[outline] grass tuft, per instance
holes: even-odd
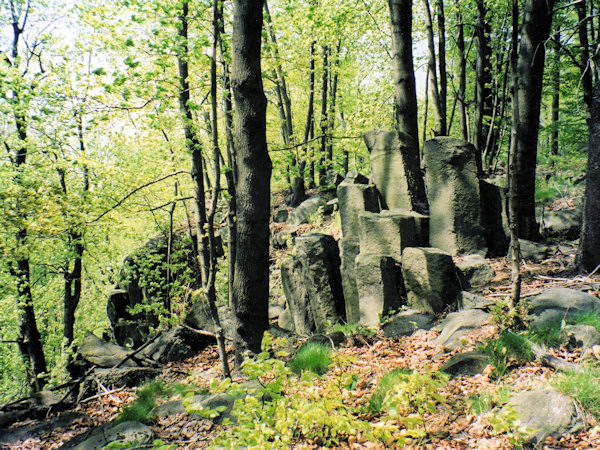
[[[576,372],[566,372],[558,375],[550,382],[553,386],[564,394],[574,399],[584,408],[594,415],[595,419],[600,419],[600,369],[596,366],[586,365],[582,371]]]
[[[527,362],[532,361],[535,357],[530,344],[525,336],[520,335],[508,330],[503,332],[498,338],[490,340],[479,349],[489,355],[494,369],[493,375],[499,378],[506,373],[510,360],[515,360],[518,362]]]
[[[289,366],[292,371],[297,374],[307,371],[313,372],[318,375],[322,375],[326,373],[332,361],[331,352],[331,346],[315,343],[309,343],[302,346],[290,361]]]

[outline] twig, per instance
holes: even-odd
[[[215,333],[203,330],[196,329],[192,327],[185,324],[182,324],[183,327],[188,329],[198,334],[207,336],[212,337],[216,339],[217,335]],[[226,336],[224,336],[225,339],[232,342],[234,340]]]
[[[79,401],[79,403],[84,403],[95,399],[99,399],[103,397],[104,396],[119,392],[124,390],[124,388],[117,388],[119,389],[114,389],[109,391],[97,394],[96,394],[85,399]]]

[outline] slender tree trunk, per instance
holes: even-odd
[[[412,0],[388,0],[390,11],[392,38],[392,61],[395,97],[396,126],[399,133],[407,137],[413,141],[409,151],[404,152],[405,166],[409,167],[420,168],[419,142],[417,104],[412,52]],[[415,211],[428,211],[428,205],[423,177],[420,170],[406,172],[412,206]]]
[[[18,224],[15,234],[16,246],[15,251],[15,262],[11,268],[11,274],[16,280],[18,323],[19,334],[17,339],[17,343],[25,366],[26,373],[30,387],[35,392],[42,390],[46,382],[47,366],[40,333],[38,329],[33,303],[30,281],[31,274],[30,269],[27,226]],[[28,151],[27,118],[25,114],[26,106],[22,102],[19,92],[15,91],[11,100],[18,139],[18,144],[11,157],[15,174],[15,182],[18,186],[23,183],[23,171],[27,161]],[[19,52],[19,43],[24,30],[29,4],[22,24],[19,24],[19,15],[16,10],[16,4],[11,1],[10,6],[12,18],[13,39],[11,59],[6,56],[2,58],[10,68],[18,70]],[[21,224],[26,224],[28,216],[26,210],[22,210],[21,199],[17,199],[17,216]],[[7,150],[11,150],[6,141]]]
[[[559,131],[560,109],[560,38],[560,28],[556,33],[555,37],[556,41],[553,46],[554,58],[554,65],[552,75],[552,88],[553,92],[552,97],[552,120],[551,149],[551,153],[554,157],[559,155]],[[551,166],[554,167],[554,159],[552,159]]]
[[[237,188],[238,212],[237,220],[238,244],[236,258],[234,285],[234,299],[236,363],[241,363],[244,350],[259,352],[264,331],[268,330],[269,268],[269,233],[271,161],[267,151],[266,132],[266,105],[261,76],[261,43],[263,0],[234,0],[234,20],[232,44],[233,65],[232,70],[232,85],[235,102],[235,139],[239,176]]]
[[[464,28],[463,19],[461,14],[459,11],[456,17],[458,26],[457,45],[459,64],[459,72],[458,76],[459,80],[458,98],[459,118],[462,140],[469,141],[469,135],[467,119],[465,98],[466,88],[466,60],[465,51]]]
[[[445,135],[446,133],[446,127],[445,118],[443,114],[440,95],[438,85],[437,68],[436,61],[434,37],[432,20],[429,2],[428,0],[423,0],[423,4],[425,11],[428,48],[428,77],[429,81],[428,85],[435,117],[435,127],[434,132],[436,136]]]
[[[446,37],[445,14],[443,0],[437,0],[436,5],[438,29],[438,38],[439,82],[439,91],[441,114],[442,121],[441,123],[442,135],[448,135],[447,116],[447,88],[448,84],[447,77],[446,50]]]
[[[521,260],[520,255],[519,232],[518,209],[518,193],[516,156],[519,113],[519,103],[517,98],[518,92],[518,39],[519,15],[518,0],[512,0],[512,22],[511,57],[512,105],[511,142],[509,153],[509,171],[508,175],[509,197],[509,224],[511,241],[510,245],[511,263],[511,274],[512,286],[509,306],[513,307],[519,303],[521,290],[521,272],[520,268]]]
[[[327,157],[327,147],[328,141],[327,137],[329,121],[328,116],[328,104],[329,68],[329,46],[323,46],[323,65],[321,99],[321,117],[320,121],[321,135],[321,144],[319,160],[319,186],[322,188],[326,186],[326,174],[331,162]]]
[[[519,121],[517,133],[517,147],[516,151],[518,203],[519,207],[519,232],[521,237],[530,240],[536,240],[540,237],[535,214],[535,179],[541,98],[545,53],[545,44],[548,38],[552,20],[552,11],[554,4],[554,0],[527,0],[524,7],[524,14],[519,51],[518,66],[518,84],[517,97],[519,112]]]
[[[316,42],[312,40],[310,51],[309,74],[309,95],[305,127],[304,136],[304,143],[310,140],[312,131],[314,128],[314,104],[315,82],[315,50]],[[311,151],[312,145],[307,145],[305,153],[310,159],[309,176],[308,174],[309,182],[309,188],[314,188],[315,186],[314,179],[315,181],[314,159]],[[298,205],[292,202],[292,206],[296,206]]]

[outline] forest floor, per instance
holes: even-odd
[[[450,379],[440,391],[445,399],[434,412],[423,414],[428,437],[406,448],[477,449],[514,449],[510,434],[495,431],[486,414],[475,414],[471,399],[482,393],[492,394],[508,386],[513,393],[548,384],[555,372],[536,361],[518,366],[499,379],[493,379],[490,369],[477,376],[461,376]],[[464,347],[447,353],[433,342],[439,332],[434,329],[408,337],[388,339],[379,334],[368,342],[350,342],[336,351],[350,363],[333,368],[321,378],[315,378],[315,384],[325,386],[328,378],[345,371],[357,373],[359,382],[354,390],[344,392],[344,403],[360,407],[367,404],[381,375],[395,368],[407,368],[419,371],[437,370],[455,353],[473,350],[481,343],[498,333],[498,326],[490,323],[468,335]],[[523,264],[523,297],[528,297],[554,287],[565,287],[584,290],[598,296],[600,275],[582,276],[574,273],[574,258],[576,246],[567,242],[555,248],[555,253],[540,264],[527,263]],[[73,436],[117,418],[123,407],[135,399],[135,389],[122,389],[103,393],[80,403],[75,411],[83,413],[86,417],[64,428],[58,428],[37,439],[28,439],[8,448],[31,449],[56,449]],[[205,448],[220,432],[227,432],[227,428],[216,424],[211,420],[185,414],[178,414],[156,422],[151,427],[161,441],[182,448]],[[216,346],[211,346],[194,358],[166,366],[161,379],[166,383],[206,384],[212,379],[219,376],[219,360]],[[586,416],[586,430],[558,439],[548,437],[540,448],[600,448],[600,428],[592,416]],[[510,290],[510,265],[502,258],[490,260],[497,275],[491,283],[475,292],[491,300],[506,297]],[[353,438],[343,442],[340,448],[371,449],[386,448],[385,444],[368,442]],[[579,362],[584,356],[581,350],[568,351],[562,347],[551,351],[553,355],[572,362]],[[295,448],[321,448],[318,442],[299,440]],[[365,413],[364,418],[374,424],[380,419],[377,415]],[[233,348],[229,348],[230,357],[233,358]]]

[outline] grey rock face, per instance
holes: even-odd
[[[491,306],[494,305],[494,301],[490,300],[472,293],[464,291],[461,291],[457,298],[458,310],[475,309],[487,309]]]
[[[176,326],[161,335],[151,344],[142,351],[145,355],[160,363],[165,363],[177,361],[181,361],[196,355],[202,350],[216,341],[211,337],[196,333],[184,327]]]
[[[464,257],[463,261],[457,262],[456,265],[462,274],[466,282],[468,283],[466,287],[472,287],[483,286],[490,282],[494,277],[495,273],[488,260],[477,254],[469,255]]]
[[[97,367],[110,368],[115,366],[123,361],[131,352],[124,348],[112,343],[104,341],[93,334],[88,332],[78,350],[78,354],[88,363]],[[138,365],[130,359],[121,364],[124,367],[135,367]]]
[[[402,306],[404,291],[401,272],[398,262],[393,257],[382,255],[365,254],[361,252],[356,259],[355,272],[358,292],[360,317],[359,324],[369,327],[378,328],[380,321],[380,315],[386,315],[391,310],[397,310]]]
[[[565,209],[557,211],[545,211],[541,223],[541,231],[544,236],[568,239],[578,239],[581,230],[582,214],[581,208],[577,209]]]
[[[564,288],[555,288],[542,293],[532,298],[529,302],[528,306],[531,319],[530,328],[543,328],[548,326],[557,320],[572,317],[580,314],[595,311],[600,313],[600,301],[595,296],[580,291]]]
[[[185,320],[186,324],[196,329],[212,332],[216,332],[216,329],[208,303],[204,294],[199,289],[193,293],[191,303],[192,303]],[[232,338],[234,327],[232,310],[225,306],[218,306],[218,314],[225,336]]]
[[[389,338],[400,336],[410,336],[418,329],[429,330],[433,325],[435,317],[429,313],[425,313],[414,310],[407,310],[399,313],[395,314],[386,321],[383,326],[384,335]]]
[[[441,325],[442,329],[436,340],[436,344],[451,348],[457,347],[460,342],[460,338],[465,335],[469,331],[479,327],[491,317],[490,314],[478,309],[471,309],[449,314],[444,320]]]
[[[360,253],[364,254],[385,255],[393,257],[400,263],[403,249],[407,247],[426,246],[428,241],[428,235],[427,231],[429,218],[421,214],[409,210],[396,209],[392,210],[385,210],[377,214],[369,212],[359,214],[360,234]]]
[[[546,259],[548,253],[549,247],[543,244],[530,241],[523,239],[519,239],[520,251],[522,259],[539,263]]]
[[[594,327],[590,325],[579,324],[575,325],[571,325],[564,328],[562,335],[562,339],[565,345],[569,348],[580,348],[587,349],[599,344],[600,344],[600,332]]]
[[[342,183],[337,187],[337,192],[339,203],[339,209],[343,235],[345,239],[359,237],[359,226],[358,217],[360,213],[365,211],[376,212],[380,212],[379,194],[373,184],[368,184],[368,180],[364,176],[354,173],[350,173]]]
[[[413,151],[414,143],[407,135],[400,138],[396,131],[372,130],[362,136],[370,153],[372,178],[384,201],[386,207],[390,209],[400,208],[410,210],[412,209],[407,178],[413,173],[420,171],[420,167],[413,167],[407,164],[407,159],[403,157],[404,153]]]
[[[360,251],[359,239],[355,238],[343,238],[341,241],[342,254],[341,255],[341,277],[345,303],[346,319],[349,323],[358,323],[360,319],[359,298],[355,270],[355,260]]]
[[[292,211],[288,218],[288,223],[292,225],[299,225],[303,223],[307,222],[311,215],[316,214],[320,208],[325,208],[327,202],[324,198],[319,195],[314,195],[316,196],[311,197],[303,202],[296,208]]]
[[[465,375],[470,376],[482,373],[488,364],[489,362],[489,356],[483,353],[477,352],[467,352],[463,353],[459,353],[454,355],[442,366],[441,371],[453,376]]]
[[[340,270],[341,263],[337,243],[332,236],[317,233],[303,236],[296,238],[296,251],[292,261],[285,266],[290,270],[282,272],[282,280],[289,289],[284,289],[297,334],[309,334],[303,331],[324,331],[327,325],[345,319],[345,309]],[[310,309],[295,308],[306,303],[307,298]]]
[[[488,256],[493,257],[503,256],[507,254],[508,249],[510,242],[510,233],[507,213],[508,203],[506,193],[506,189],[482,180],[480,182],[480,192],[482,204],[482,222],[486,230],[486,234],[488,250]]]
[[[512,408],[516,411],[518,418],[518,424],[530,430],[530,439],[535,443],[543,441],[546,437],[551,436],[558,437],[577,428],[580,420],[578,416],[576,407],[572,399],[551,388],[544,388],[523,392],[516,395],[511,399],[507,407]]]
[[[294,323],[292,317],[292,315],[289,309],[290,308],[286,308],[279,317],[278,320],[278,326],[282,329],[286,331],[289,331],[294,332],[295,330]]]
[[[291,320],[291,329],[287,317],[283,317],[280,324],[282,328],[295,332],[300,335],[309,335],[314,329],[314,321],[310,305],[310,298],[304,278],[304,274],[300,260],[294,257],[286,257],[280,261],[282,285],[285,296],[287,300],[289,313]]]
[[[103,448],[112,443],[124,446],[136,444],[142,446],[151,444],[155,436],[153,431],[147,426],[138,422],[129,421],[120,423],[116,425],[110,424],[95,429],[86,440],[75,438],[70,443],[68,442],[60,448],[78,450],[98,450]]]
[[[183,404],[180,400],[172,400],[164,403],[154,408],[150,412],[150,416],[154,418],[164,419],[171,416],[186,413],[186,410]]]
[[[437,248],[423,247],[406,247],[402,254],[402,272],[409,305],[415,309],[436,313],[440,313],[448,306],[456,303],[457,296],[461,289],[452,257],[447,253]]]
[[[281,206],[274,212],[273,217],[273,222],[276,223],[281,223],[286,222],[289,216],[289,212],[285,206]]]
[[[482,220],[482,211],[475,159],[475,149],[472,144],[458,139],[447,137],[438,137],[425,142],[423,151],[426,174],[425,179],[430,209],[430,245],[441,249],[453,255],[469,253],[487,253],[486,235]]]

